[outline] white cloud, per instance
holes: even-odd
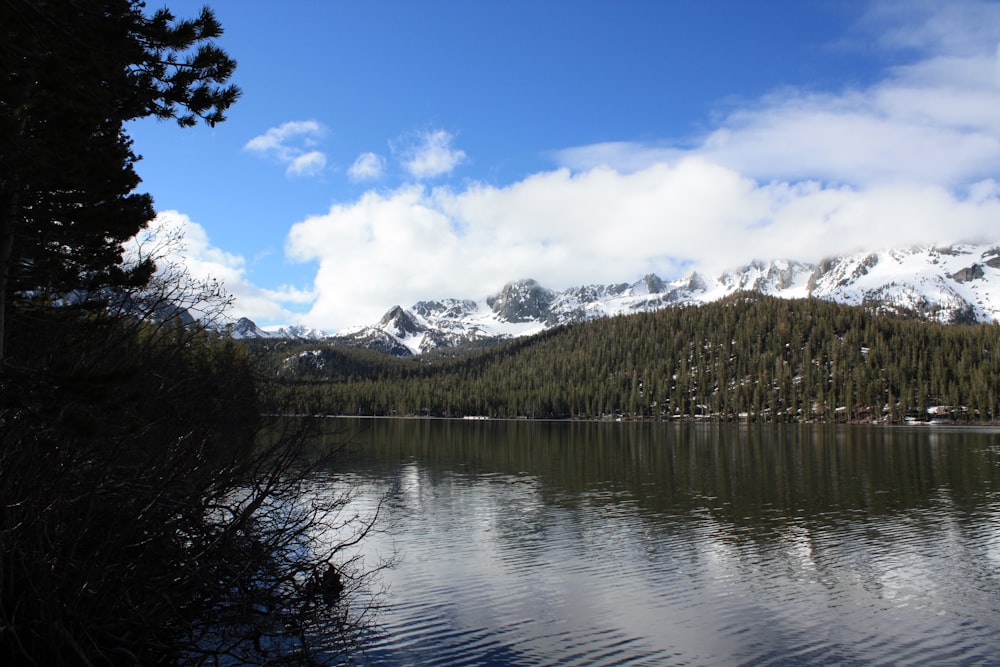
[[[179,245],[168,247],[158,264],[177,263],[185,267],[190,276],[196,280],[215,279],[223,284],[227,293],[235,297],[232,311],[226,314],[233,318],[248,317],[259,322],[267,321],[292,322],[297,318],[281,304],[309,304],[315,297],[314,292],[283,285],[275,289],[262,289],[255,286],[248,280],[246,263],[243,257],[222,250],[212,244],[204,228],[179,211],[161,211],[141,235],[148,243],[173,232],[178,233],[182,241]]]
[[[693,262],[693,268],[717,272],[759,258],[789,257],[808,261],[882,244],[908,244],[999,235],[994,226],[1000,215],[996,183],[984,183],[960,198],[943,188],[918,185],[886,185],[862,190],[847,186],[829,187],[815,181],[761,183],[701,157],[691,156],[672,165],[658,164],[627,174],[605,167],[572,174],[568,169],[538,174],[503,189],[479,184],[460,192],[411,186],[389,193],[369,192],[356,202],[333,206],[326,214],[312,217],[293,226],[285,250],[292,259],[318,262],[313,309],[303,318],[313,326],[332,329],[375,321],[392,305],[408,306],[421,299],[447,297],[480,299],[498,291],[508,280],[531,277],[556,290],[583,283],[633,280],[650,271],[676,278]]]
[[[326,167],[326,155],[315,148],[317,142],[325,133],[323,126],[313,119],[306,121],[291,121],[270,129],[245,143],[244,149],[286,165],[286,176],[316,176]]]
[[[417,179],[426,179],[450,173],[455,167],[466,159],[466,152],[450,147],[455,137],[445,130],[435,130],[418,133],[415,137],[415,141],[401,150],[401,161],[404,168],[410,175]]]
[[[552,156],[558,164],[576,171],[584,171],[597,167],[610,167],[626,173],[634,172],[658,163],[670,163],[684,156],[685,150],[669,146],[641,144],[623,141],[607,142],[568,148],[553,152]]]
[[[889,78],[865,90],[850,90],[835,94],[814,94],[791,90],[769,96],[755,106],[731,112],[718,127],[688,149],[621,142],[571,148],[555,154],[559,162],[577,170],[604,164],[626,172],[686,155],[698,155],[761,181],[776,179],[793,181],[815,179],[866,187],[886,183],[921,183],[951,187],[996,174],[1000,168],[1000,61],[995,53],[967,58],[937,58],[895,70]]]
[[[1000,5],[990,0],[950,0],[946,3],[935,0],[880,0],[869,4],[861,23],[884,49],[905,49],[962,55],[966,55],[995,47],[1000,29]]]
[[[289,165],[286,173],[295,176],[313,176],[319,174],[326,167],[326,158],[325,154],[319,151],[310,151],[294,158]]]
[[[714,129],[679,146],[616,142],[571,148],[555,154],[559,163],[578,170],[603,165],[630,172],[661,161],[671,162],[684,155],[698,155],[760,181],[813,179],[865,188],[892,182],[956,187],[997,174],[1000,165],[1000,4],[971,1],[937,2],[908,0],[873,2],[862,24],[886,48],[923,51],[913,62],[888,70],[880,81],[866,87],[824,93],[785,88],[727,113]]]
[[[300,138],[308,141],[322,135],[323,131],[319,123],[313,120],[308,121],[291,121],[271,129],[247,142],[245,148],[249,150],[269,154],[273,154],[284,160],[289,159],[298,151],[287,144]]]
[[[790,179],[816,178],[864,186],[887,182],[915,182],[950,186],[993,173],[1000,167],[1000,87],[994,85],[956,88],[951,82],[929,80],[913,69],[867,90],[820,96],[791,93],[768,100],[759,108],[732,113],[721,127],[707,136],[696,152],[759,179]],[[962,69],[970,63],[957,63],[948,69]]]
[[[377,180],[383,176],[385,168],[385,159],[381,156],[372,152],[367,152],[360,155],[348,170],[348,177],[355,181],[362,181]]]
[[[386,302],[403,296],[426,295],[443,286],[448,272],[447,265],[460,251],[448,217],[430,203],[421,187],[407,187],[385,196],[370,191],[357,202],[344,206],[334,205],[327,214],[311,217],[293,226],[287,239],[286,252],[290,258],[302,261],[316,260],[319,264],[315,284],[318,300],[304,320],[331,329],[368,322],[373,314],[377,317],[392,304]],[[407,284],[393,283],[400,278]]]

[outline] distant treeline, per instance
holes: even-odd
[[[981,422],[995,420],[1000,409],[1000,325],[942,325],[819,300],[787,300],[745,293],[708,305],[680,307],[571,325],[460,357],[401,359],[345,348],[287,347],[273,353],[274,372],[286,378],[301,412],[351,415],[597,419],[696,419],[762,421],[897,421],[934,418]]]

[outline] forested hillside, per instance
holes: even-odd
[[[377,415],[480,416],[503,418],[698,418],[761,421],[887,421],[938,418],[988,422],[997,418],[1000,369],[1000,325],[940,325],[817,300],[788,300],[743,293],[710,305],[682,307],[565,326],[534,337],[454,359],[398,360],[379,355],[328,348],[288,349],[277,355],[274,371],[299,386],[298,410],[314,413]]]

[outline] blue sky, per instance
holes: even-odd
[[[154,196],[160,224],[179,228],[186,237],[185,257],[192,274],[220,277],[235,298],[233,317],[247,315],[264,326],[294,323],[330,330],[377,320],[389,307],[439,297],[485,298],[511,280],[532,277],[549,287],[636,280],[650,271],[671,279],[694,269],[716,271],[777,257],[807,260],[884,246],[1000,239],[1000,3],[986,2],[619,0],[356,2],[217,0],[211,4],[226,31],[219,44],[239,62],[234,80],[244,91],[223,125],[188,129],[146,119],[131,126],[144,188]],[[203,3],[171,0],[166,5],[178,16],[194,16]]]

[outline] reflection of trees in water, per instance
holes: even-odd
[[[364,443],[355,453],[363,465],[386,473],[402,459],[418,462],[432,483],[459,472],[466,484],[496,472],[539,479],[539,491],[553,502],[599,505],[629,502],[646,511],[676,514],[702,508],[720,520],[738,525],[814,517],[818,520],[845,518],[929,507],[943,495],[958,505],[981,504],[1000,478],[1000,454],[989,446],[993,432],[977,429],[854,427],[814,425],[770,426],[715,424],[659,424],[571,422],[414,420],[363,420],[365,427],[358,441]]]
[[[656,657],[662,663],[758,663],[788,660],[854,663],[877,662],[903,648],[929,640],[928,656],[946,655],[956,646],[972,655],[983,655],[975,628],[960,621],[975,616],[988,626],[995,615],[995,554],[999,515],[989,504],[996,492],[998,454],[986,431],[823,427],[759,428],[730,425],[363,420],[366,431],[350,465],[364,478],[388,484],[401,493],[399,537],[405,569],[397,581],[407,646],[462,640],[468,636],[517,646],[541,664],[558,664],[566,647],[549,641],[561,631],[599,648]],[[451,610],[448,622],[439,621],[438,608]],[[420,611],[423,604],[433,607],[433,622]],[[408,590],[416,587],[415,604],[409,604]],[[426,637],[412,628],[426,624]]]

